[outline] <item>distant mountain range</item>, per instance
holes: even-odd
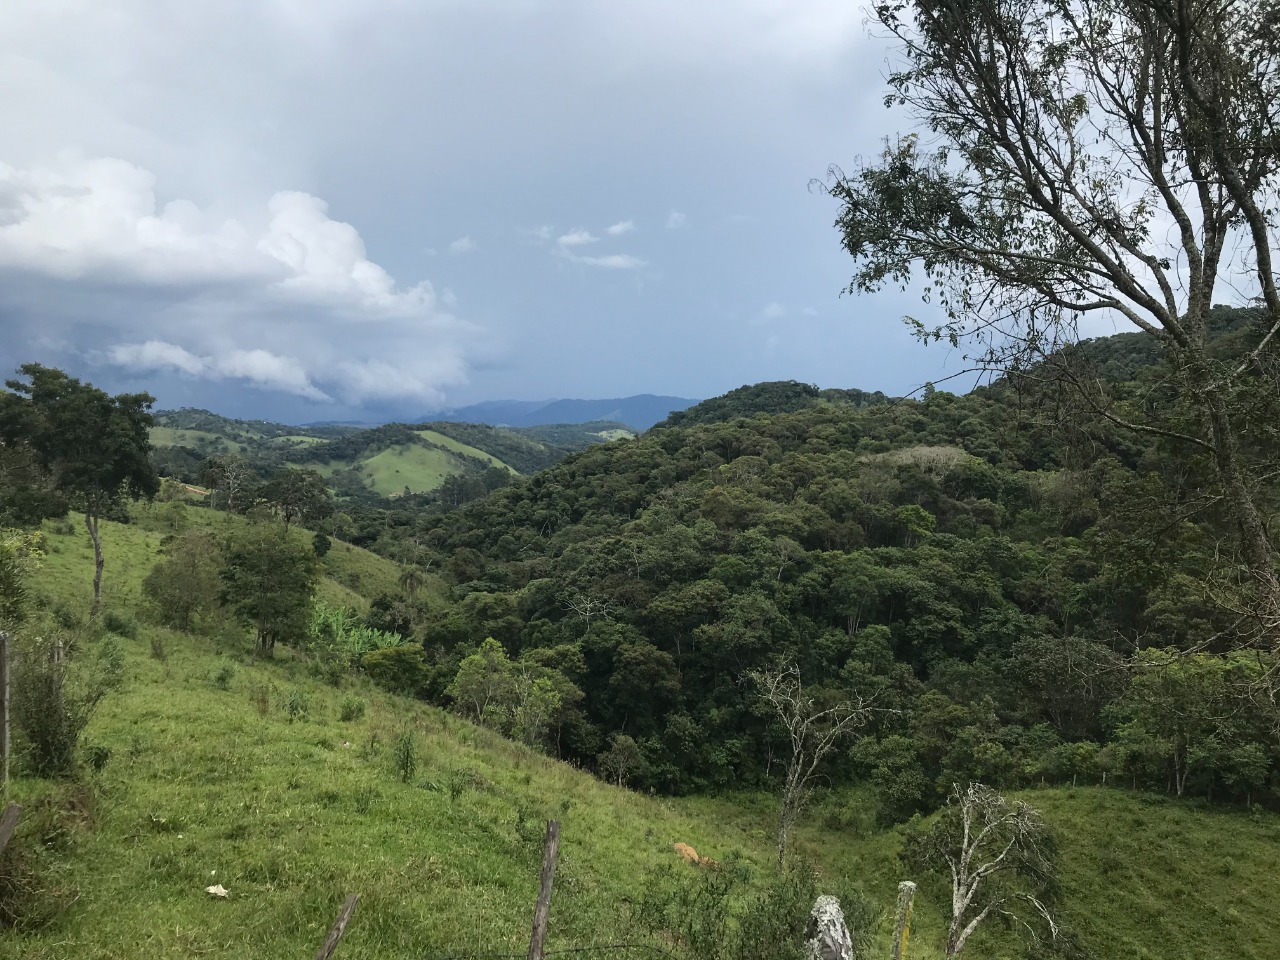
[[[489,424],[494,426],[525,427],[557,424],[577,424],[605,421],[621,423],[636,431],[643,431],[664,420],[673,412],[684,410],[698,403],[696,399],[644,394],[621,398],[592,400],[570,399],[535,401],[500,400],[483,402],[451,410],[432,413],[415,419]]]

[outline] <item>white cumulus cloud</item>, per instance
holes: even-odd
[[[636,228],[633,220],[628,219],[614,224],[606,228],[605,232],[611,236],[619,236],[631,232]]]
[[[599,238],[595,236],[585,229],[576,229],[558,238],[557,243],[562,247],[572,247],[588,245],[598,242]]]
[[[665,226],[669,229],[679,229],[685,226],[687,219],[686,214],[672,209],[668,215]]]
[[[474,240],[469,236],[465,236],[451,242],[449,246],[449,252],[455,254],[463,254],[475,250],[476,244]]]
[[[304,192],[282,191],[233,211],[200,206],[183,198],[160,202],[155,175],[121,159],[63,157],[58,163],[23,169],[0,163],[0,305],[13,304],[27,290],[26,310],[35,301],[43,337],[85,343],[82,348],[110,364],[132,371],[157,371],[214,381],[233,381],[314,401],[388,402],[401,398],[442,403],[444,388],[466,383],[469,342],[479,331],[445,312],[428,280],[404,286],[370,258],[355,226],[330,217],[325,200]]]

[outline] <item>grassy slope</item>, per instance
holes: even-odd
[[[448,476],[467,472],[465,464],[448,452],[414,444],[392,447],[361,463],[362,471],[369,480],[369,484],[378,494],[389,495],[401,493],[406,486],[413,492],[428,492],[440,486]]]
[[[157,426],[150,429],[150,437],[152,444],[158,447],[171,446],[180,446],[197,447],[201,441],[209,441],[214,448],[234,452],[243,452],[244,448],[242,444],[217,434],[202,431],[161,426]]]
[[[361,892],[363,901],[339,954],[349,958],[400,958],[469,950],[520,951],[535,889],[541,820],[554,815],[563,820],[563,852],[553,908],[553,946],[622,936],[628,900],[639,898],[651,868],[674,861],[669,845],[679,839],[720,860],[737,851],[759,870],[768,869],[773,822],[772,800],[757,796],[664,801],[617,790],[430,707],[380,693],[356,680],[343,692],[320,684],[287,654],[276,663],[247,665],[242,648],[217,650],[213,641],[144,628],[127,646],[127,685],[104,702],[86,737],[113,750],[89,813],[93,823],[59,856],[60,880],[80,891],[76,904],[53,926],[0,938],[0,957],[300,957],[314,952],[346,891]],[[1108,789],[1029,793],[1060,834],[1065,919],[1084,939],[1092,955],[1129,960],[1269,960],[1280,953],[1280,935],[1270,907],[1280,896],[1280,816],[1213,810]],[[852,886],[888,905],[899,877],[897,833],[876,830],[857,791],[830,797],[812,810],[794,845],[819,865],[832,888]],[[116,610],[132,606],[166,523],[162,509],[133,525],[106,529],[108,604]],[[85,598],[92,569],[86,538],[79,528],[71,536],[55,536],[37,587],[65,604]],[[330,572],[371,591],[394,583],[394,565],[336,544]],[[942,891],[924,886],[909,955],[924,960],[940,956]],[[389,744],[406,730],[415,736],[420,763],[411,784],[395,778]],[[975,940],[968,955],[980,958],[1019,958],[1012,944],[990,935]],[[339,721],[339,700],[352,691],[370,701],[369,714],[356,722]],[[295,691],[311,700],[307,720],[289,723],[282,702]],[[19,779],[14,795],[29,804],[48,786]],[[190,523],[237,522],[189,508]],[[226,902],[203,893],[214,882],[231,890]],[[164,663],[149,655],[154,635],[169,653]],[[225,666],[233,671],[225,690],[214,679]],[[265,690],[266,716],[255,704]],[[346,589],[330,578],[325,591]]]
[[[477,448],[433,430],[419,430],[415,432],[426,440],[467,456],[473,457],[484,461],[495,467],[505,469],[514,474],[519,473],[495,456]]]

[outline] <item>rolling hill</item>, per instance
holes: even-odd
[[[106,523],[110,622],[124,634],[105,634],[74,625],[93,562],[75,525],[47,524],[49,558],[35,580],[38,606],[59,613],[88,657],[108,641],[123,651],[123,685],[103,701],[84,737],[99,766],[80,784],[17,776],[11,794],[29,810],[13,842],[33,887],[24,901],[0,883],[4,908],[18,908],[17,923],[0,941],[0,957],[27,960],[123,957],[289,958],[312,955],[348,892],[362,898],[337,956],[372,960],[524,952],[545,819],[559,818],[563,835],[551,920],[551,951],[627,943],[617,956],[754,957],[761,944],[695,954],[690,938],[726,902],[735,915],[714,942],[730,946],[744,918],[769,913],[799,928],[814,889],[795,872],[778,877],[772,866],[775,799],[761,792],[666,800],[622,790],[432,706],[382,692],[360,676],[345,677],[337,688],[314,677],[301,653],[283,648],[274,661],[249,661],[243,636],[194,637],[151,626],[137,600],[141,580],[174,525],[217,528],[246,521],[199,508],[138,509],[131,524]],[[1280,818],[1104,788],[1026,790],[1019,795],[1042,810],[1058,838],[1064,956],[1133,960],[1270,960],[1280,948],[1271,905],[1280,894]],[[902,830],[876,828],[864,795],[856,790],[825,791],[798,830],[795,849],[817,871],[816,890],[837,893],[869,933],[872,957],[887,956],[889,933],[884,916],[901,877]],[[326,559],[325,595],[331,602],[394,584],[394,565],[348,547]],[[916,960],[941,958],[944,891],[927,880],[918,898],[908,956]],[[993,925],[974,940],[965,956],[1014,960],[1027,955],[1008,929]],[[677,841],[691,844],[723,866],[704,872],[681,861],[671,848]],[[406,778],[395,745],[411,742],[416,760]],[[787,945],[770,956],[795,956]],[[226,898],[205,892],[219,884]]]
[[[601,421],[614,421],[636,432],[642,432],[665,418],[674,411],[683,410],[699,402],[693,399],[645,394],[621,398],[594,400],[569,399],[538,401],[489,401],[436,414],[433,418],[514,427],[525,427],[561,424],[582,424]]]
[[[632,435],[626,427],[616,422],[597,422],[510,429],[481,424],[435,421],[413,425],[393,424],[365,428],[335,425],[300,427],[261,421],[231,420],[203,410],[183,410],[158,412],[150,437],[156,449],[153,459],[161,473],[189,483],[197,480],[206,457],[237,455],[249,459],[264,476],[284,466],[309,467],[332,481],[338,494],[349,496],[360,490],[374,497],[393,497],[408,491],[417,495],[438,490],[449,477],[478,476],[491,467],[512,474],[534,473],[587,446]]]

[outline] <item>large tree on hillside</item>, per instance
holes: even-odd
[[[294,521],[312,524],[329,516],[333,511],[332,500],[323,478],[314,470],[288,467],[277,471],[262,488],[261,495],[277,509],[284,522],[286,532]]]
[[[154,421],[149,411],[155,399],[144,393],[112,396],[57,369],[27,363],[20,368],[21,379],[5,381],[10,392],[0,394],[0,444],[26,450],[45,475],[50,488],[59,493],[84,514],[86,528],[93,542],[95,561],[91,615],[98,614],[104,559],[100,530],[100,519],[127,499],[152,498],[159,490],[159,480],[148,458],[151,447],[148,432]]]
[[[255,523],[234,533],[228,540],[223,551],[222,584],[222,599],[230,605],[241,621],[255,629],[255,652],[271,656],[277,641],[288,641],[304,638],[319,573],[317,559],[309,544],[290,536],[282,526],[274,523]]]
[[[875,4],[873,15],[895,42],[897,62],[889,77],[889,103],[904,107],[920,131],[888,141],[881,157],[848,174],[834,168],[827,189],[843,205],[837,224],[857,265],[850,291],[869,291],[922,274],[947,319],[934,330],[915,322],[923,338],[976,343],[980,367],[1026,370],[1075,337],[1075,320],[1091,312],[1123,319],[1161,344],[1180,401],[1191,413],[1184,427],[1121,414],[1099,401],[1096,412],[1136,430],[1159,434],[1209,463],[1238,532],[1240,558],[1257,599],[1249,609],[1261,635],[1274,644],[1280,639],[1280,592],[1275,551],[1257,496],[1264,472],[1254,467],[1242,425],[1252,407],[1280,384],[1280,301],[1274,257],[1280,208],[1275,202],[1280,152],[1280,6],[1279,0],[889,0]],[[1210,307],[1223,286],[1257,295],[1260,321],[1244,354],[1223,361],[1207,349]],[[1097,388],[1077,383],[1092,400]]]

